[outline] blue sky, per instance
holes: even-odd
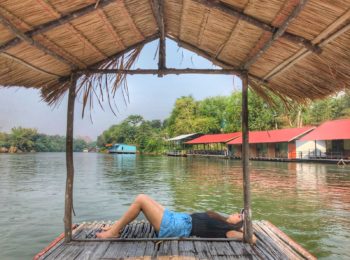
[[[83,119],[81,113],[82,109],[81,100],[76,101],[74,133],[75,136],[88,136],[94,139],[111,125],[119,123],[128,116],[132,114],[142,115],[146,120],[159,119],[163,120],[168,117],[172,109],[176,99],[182,96],[191,95],[197,100],[201,100],[207,97],[221,95],[228,95],[233,92],[241,89],[241,82],[239,78],[225,75],[169,75],[159,79],[157,76],[145,75],[128,76],[128,86],[130,102],[125,106],[120,90],[117,94],[115,99],[119,110],[116,117],[105,102],[103,111],[96,103],[92,114],[93,124],[87,113]],[[36,128],[40,133],[64,135],[66,130],[66,96],[58,107],[51,107],[41,100],[39,91],[34,89],[16,88],[0,88],[0,131],[9,132],[11,128],[20,126],[25,127]],[[212,63],[191,52],[178,47],[175,42],[167,39],[167,67],[182,68],[217,68]],[[155,41],[145,46],[134,68],[157,68],[157,62],[154,56],[159,42]]]

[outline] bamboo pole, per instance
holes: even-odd
[[[244,205],[244,211],[245,215],[244,222],[244,241],[248,243],[252,244],[252,238],[253,232],[251,214],[251,198],[250,183],[249,160],[249,136],[248,113],[248,75],[247,70],[241,74],[242,84],[242,140],[243,138],[242,147],[242,156],[243,178]]]
[[[68,101],[67,112],[67,121],[66,144],[66,158],[67,176],[66,180],[65,203],[65,214],[64,218],[65,236],[65,242],[70,242],[72,239],[72,221],[73,199],[73,186],[74,174],[73,151],[73,137],[74,115],[74,108],[76,93],[76,88],[77,78],[75,74],[72,74],[71,79],[71,85],[69,89]]]
[[[279,29],[268,24],[264,22],[246,14],[240,11],[234,9],[226,4],[219,2],[208,0],[192,0],[195,2],[210,8],[212,8],[225,13],[229,15],[244,21],[261,29],[273,33]],[[318,53],[320,50],[319,46],[315,45],[305,38],[285,31],[281,37],[289,41],[303,46],[310,51]]]
[[[163,0],[152,0],[152,8],[155,19],[157,22],[158,27],[160,35],[159,42],[159,54],[158,67],[159,71],[158,76],[161,77],[163,76],[162,72],[166,67],[166,50],[165,35],[164,14],[164,5]]]
[[[84,74],[89,74],[93,73],[100,74],[114,74],[119,73],[133,75],[143,74],[154,75],[158,75],[160,72],[162,75],[175,74],[175,75],[182,74],[215,74],[220,75],[224,74],[225,75],[240,74],[241,70],[231,69],[194,69],[188,68],[184,69],[168,68],[162,70],[156,69],[135,69],[131,70],[123,69],[96,69],[90,68],[92,69],[85,69],[77,71],[77,73]]]

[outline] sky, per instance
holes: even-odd
[[[151,75],[140,75],[128,76],[127,80],[129,95],[129,102],[125,104],[121,90],[117,92],[115,99],[118,109],[115,116],[105,101],[103,105],[103,110],[95,103],[94,109],[91,113],[92,122],[88,111],[82,119],[82,103],[80,98],[76,100],[75,110],[74,137],[89,137],[93,140],[112,125],[119,123],[130,115],[137,114],[148,120],[158,119],[163,120],[169,116],[177,98],[184,96],[192,95],[197,101],[214,96],[227,96],[233,92],[241,89],[241,82],[239,78],[226,75],[208,75],[196,74],[194,75],[168,75],[161,78]],[[16,127],[36,128],[39,133],[65,135],[66,127],[67,94],[58,106],[52,107],[41,100],[40,91],[34,89],[18,88],[0,88],[0,132],[10,132],[11,128]],[[217,68],[210,62],[194,53],[178,47],[174,41],[167,39],[166,46],[167,67],[176,68]],[[132,68],[157,68],[158,59],[156,54],[159,41],[155,40],[144,47],[138,60]]]

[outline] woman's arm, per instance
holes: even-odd
[[[243,233],[238,231],[230,230],[232,231],[228,231],[226,234],[226,237],[229,238],[236,238],[238,240],[243,241]],[[255,244],[257,239],[255,235],[253,235],[253,244]]]

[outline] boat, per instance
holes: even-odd
[[[110,153],[125,154],[136,154],[136,146],[124,144],[114,144],[109,147],[111,148],[108,148],[108,152]]]

